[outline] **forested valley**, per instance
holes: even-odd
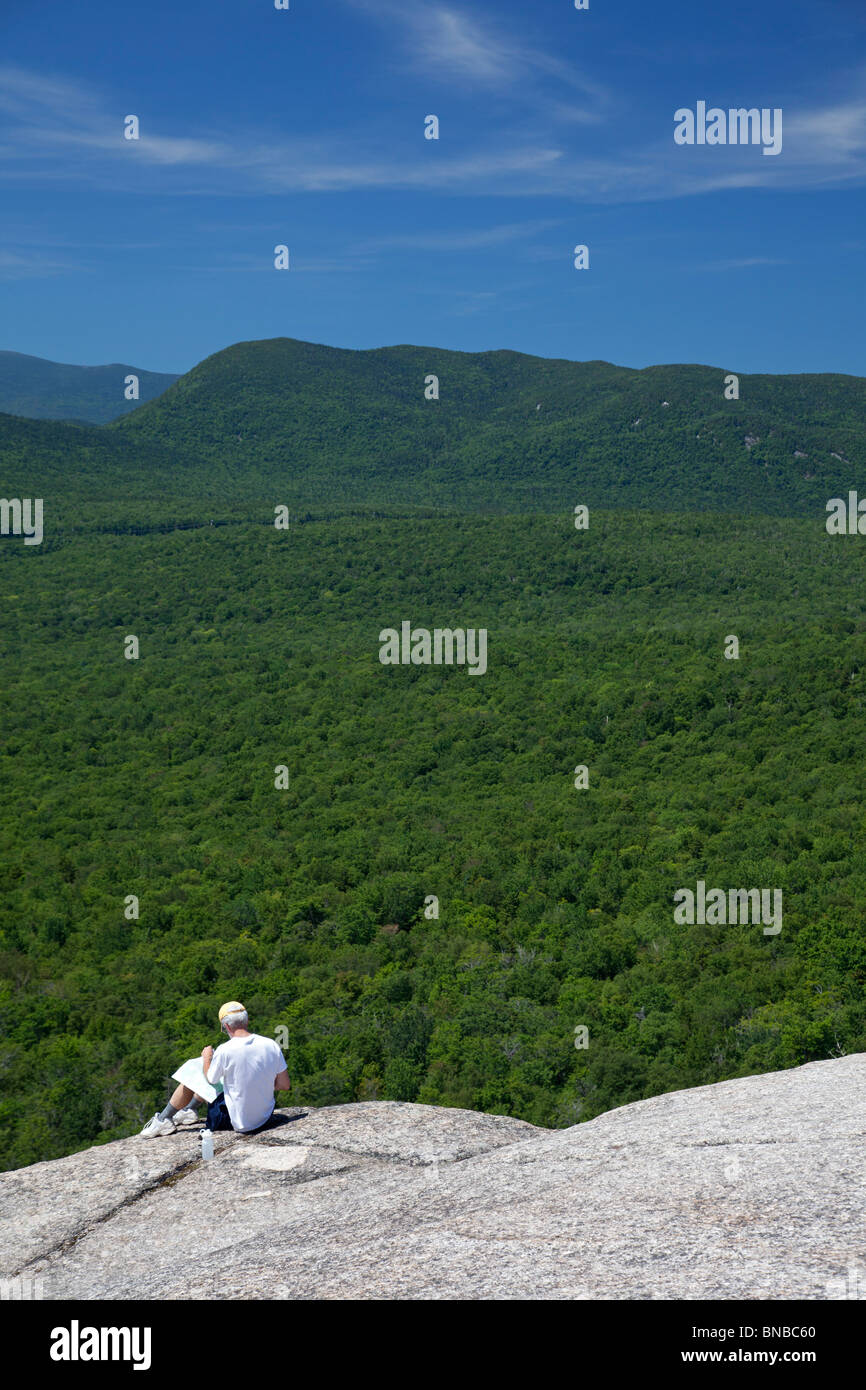
[[[1,495],[45,498],[45,538],[39,547],[0,537],[2,806],[0,821],[0,1051],[3,1166],[12,1168],[135,1132],[164,1098],[176,1064],[217,1039],[216,1009],[225,998],[246,1002],[257,1032],[285,1029],[293,1103],[317,1106],[379,1098],[474,1108],[564,1127],[644,1096],[866,1049],[863,765],[866,539],[826,534],[825,502],[865,483],[863,383],[851,378],[754,378],[742,378],[743,400],[725,401],[720,370],[656,367],[663,379],[591,363],[582,406],[567,403],[570,364],[548,364],[548,395],[520,358],[496,397],[496,363],[444,363],[440,401],[423,399],[429,349],[388,349],[396,366],[331,363],[279,341],[231,348],[116,424],[86,427],[0,416]],[[784,929],[674,923],[672,894],[694,884],[782,889]],[[414,627],[487,629],[488,668],[381,665],[379,633],[406,620]],[[589,525],[575,529],[574,505],[589,505]],[[728,635],[739,637],[739,659],[724,658]],[[128,635],[139,638],[138,660],[124,657]]]

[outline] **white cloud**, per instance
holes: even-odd
[[[480,25],[448,7],[433,5],[411,12],[404,6],[388,5],[389,16],[406,24],[410,32],[410,47],[426,65],[440,70],[450,77],[499,86],[512,83],[520,72],[520,66],[506,44],[485,33]]]
[[[401,33],[404,58],[414,66],[457,84],[505,90],[522,100],[539,100],[551,109],[557,105],[548,98],[551,79],[588,97],[597,105],[609,103],[610,95],[603,86],[580,72],[576,65],[538,49],[519,36],[508,33],[501,13],[494,13],[486,24],[479,16],[477,4],[471,15],[452,5],[437,3],[413,4],[411,0],[346,0],[352,7],[369,15],[392,32]],[[561,104],[562,118],[570,120],[600,120],[599,113]]]
[[[655,137],[647,141],[647,117],[635,112],[604,128],[604,152],[587,159],[585,133],[572,131],[586,116],[581,106],[554,98],[541,80],[531,119],[516,116],[511,128],[486,129],[480,141],[424,142],[420,130],[358,129],[315,138],[288,137],[267,128],[178,134],[152,129],[144,112],[140,141],[122,139],[123,110],[111,110],[93,89],[58,76],[46,76],[7,66],[0,69],[0,114],[6,114],[8,128],[0,143],[0,178],[10,181],[77,185],[129,193],[182,195],[407,190],[483,196],[558,197],[601,204],[636,202],[765,187],[783,190],[864,183],[866,176],[866,73],[859,75],[828,105],[796,110],[784,106],[783,149],[778,158],[766,159],[756,147],[677,147],[673,141],[673,118],[655,122]],[[403,37],[420,28],[417,61],[440,63],[489,84],[517,83],[523,93],[526,78],[553,72],[580,85],[565,63],[514,43],[445,5],[400,10]],[[348,0],[381,19],[398,15],[394,0]],[[511,236],[509,232],[466,233],[468,250],[474,236]]]
[[[391,248],[401,248],[425,250],[458,251],[481,249],[532,236],[562,224],[560,219],[538,219],[517,223],[501,224],[474,230],[423,231],[415,233],[401,233],[379,237],[361,244],[360,250],[371,250]]]
[[[39,252],[32,252],[23,255],[9,250],[0,249],[0,280],[14,280],[38,278],[71,271],[86,270],[84,266],[62,259],[58,259]]]
[[[783,120],[786,145],[792,141],[798,158],[818,162],[829,161],[835,163],[848,161],[866,153],[866,99],[860,98],[813,111],[795,112]]]
[[[108,113],[95,93],[81,84],[8,66],[0,67],[0,112],[5,112],[15,123],[12,140],[0,147],[0,159],[47,160],[57,157],[65,164],[71,149],[85,154],[131,155],[155,165],[221,164],[232,157],[231,145],[185,137],[161,136],[150,132],[145,121],[139,140],[126,140],[123,135],[123,121],[128,112]]]
[[[725,271],[758,267],[787,265],[791,263],[787,259],[759,256],[752,257],[734,258],[709,263],[699,268],[714,271]]]

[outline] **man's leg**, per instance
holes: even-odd
[[[179,1125],[195,1124],[199,1120],[194,1106],[201,1103],[200,1099],[192,1089],[180,1083],[172,1095],[171,1099],[161,1112],[157,1112],[141,1132],[142,1136],[150,1138],[173,1134]]]
[[[170,1100],[157,1117],[161,1120],[172,1119],[177,1112],[187,1108],[194,1096],[194,1092],[187,1086],[179,1083]]]
[[[199,1123],[198,1106],[202,1103],[201,1098],[195,1093],[190,1093],[190,1099],[171,1117],[176,1126],[189,1126]],[[178,1100],[182,1098],[179,1093],[183,1090],[188,1090],[188,1088],[180,1087],[172,1098],[172,1103],[176,1105]]]

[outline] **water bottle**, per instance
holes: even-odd
[[[214,1157],[214,1149],[213,1132],[206,1128],[201,1135],[201,1158],[208,1161]]]

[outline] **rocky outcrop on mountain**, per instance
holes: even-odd
[[[504,1117],[388,1101],[279,1111],[270,1128],[254,1136],[215,1135],[215,1159],[202,1162],[195,1128],[149,1142],[136,1136],[1,1176],[0,1249],[6,1272],[30,1278],[46,1299],[546,1299],[851,1298],[850,1270],[866,1266],[862,1210],[866,1173],[866,1053],[787,1070],[676,1092],[628,1105],[566,1130],[548,1131]],[[852,1286],[866,1295],[866,1275]]]

